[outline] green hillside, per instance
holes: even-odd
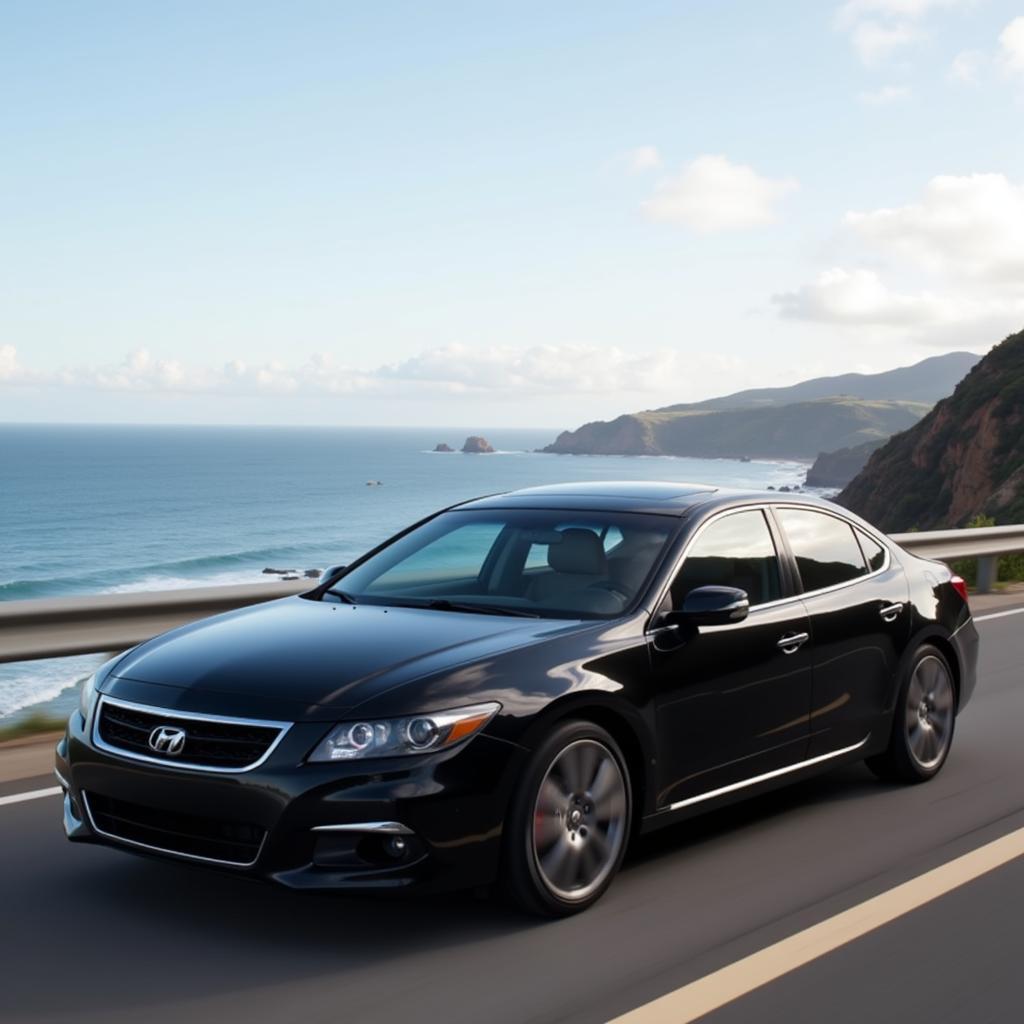
[[[705,457],[813,459],[819,452],[857,446],[869,441],[882,440],[915,424],[930,409],[928,403],[905,401],[869,401],[850,398],[833,398],[785,405],[719,410],[688,407],[675,410],[648,411],[622,416],[609,422],[599,421],[562,434],[545,451],[558,453],[635,455],[639,454]]]

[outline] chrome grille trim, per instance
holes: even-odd
[[[293,723],[232,717],[190,712],[183,712],[173,709],[135,703],[101,694],[93,716],[92,741],[97,748],[119,757],[176,770],[180,769],[217,774],[238,774],[251,771],[264,763],[279,745]],[[237,767],[220,767],[198,764],[166,758],[151,757],[113,745],[102,738],[100,728],[103,707],[107,704],[128,710],[176,720],[217,723],[247,727],[276,728],[278,733],[258,759],[245,766]]]
[[[354,833],[396,835],[413,835],[412,830],[401,823],[389,821],[332,824],[313,826],[311,832]]]

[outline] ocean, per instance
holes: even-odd
[[[444,505],[478,495],[555,482],[602,479],[658,479],[761,488],[802,482],[807,468],[803,463],[676,458],[548,455],[534,451],[554,439],[555,430],[436,428],[368,428],[7,425],[0,425],[0,601],[259,581],[264,567],[305,570],[349,560],[416,519]],[[104,659],[100,656],[86,656],[0,666],[0,723],[4,724],[37,709],[63,714],[74,706],[76,684]],[[485,435],[498,451],[485,456],[431,451],[441,441],[459,449],[469,433]]]

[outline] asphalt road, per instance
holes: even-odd
[[[393,901],[309,896],[177,864],[147,861],[109,849],[72,846],[63,839],[55,796],[0,807],[0,1022],[165,1022],[344,1022],[441,1021],[451,1023],[604,1022],[1024,825],[1024,614],[979,622],[983,644],[977,695],[959,721],[953,752],[940,777],[925,786],[904,788],[880,784],[862,768],[845,769],[653,835],[633,851],[613,889],[593,910],[570,920],[541,924],[469,896]],[[1023,1019],[1020,954],[1024,947],[1024,864],[1018,859],[722,1008],[707,1019],[715,1023],[782,1021],[1004,1022]],[[52,776],[0,784],[0,796],[51,786]]]

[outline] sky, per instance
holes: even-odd
[[[594,418],[832,373],[884,370],[949,350],[983,351],[1024,324],[1024,3],[993,0],[735,0],[609,3],[233,3],[6,2],[0,21],[0,421],[519,426],[567,428]]]

